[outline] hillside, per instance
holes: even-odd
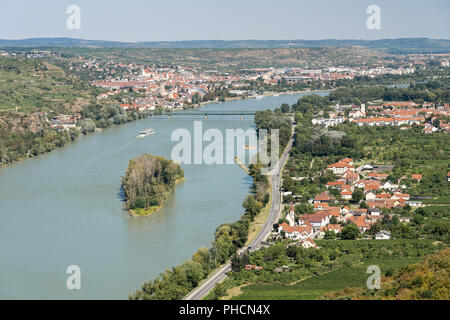
[[[65,73],[62,69],[47,62],[35,59],[0,57],[0,110],[16,110],[22,113],[30,113],[39,111],[52,112],[80,112],[81,106],[87,104],[95,95],[91,88],[81,81],[76,78]]]
[[[57,48],[51,49],[65,56],[75,57],[80,56],[91,59],[98,59],[119,61],[125,63],[131,63],[155,65],[180,65],[209,70],[214,69],[224,71],[232,71],[237,69],[279,67],[297,67],[302,66],[312,68],[327,65],[344,65],[348,66],[363,65],[371,65],[385,58],[392,59],[388,54],[359,47],[288,48],[245,48],[241,49],[229,48],[206,48],[196,49],[174,48],[161,49],[157,48],[96,48],[72,47],[70,48]]]
[[[166,41],[148,41],[132,43],[128,42],[96,40],[90,40],[70,38],[32,38],[20,40],[0,40],[0,46],[17,47],[39,46],[76,47],[98,47],[121,48],[182,48],[186,49],[199,48],[219,49],[254,48],[267,48],[330,47],[359,46],[394,53],[450,53],[450,40],[444,39],[414,38],[383,39],[375,40],[343,39],[305,40],[233,40],[229,41],[219,40]]]
[[[324,295],[324,299],[385,299],[408,300],[446,300],[450,299],[450,282],[449,278],[450,266],[450,248],[446,248],[435,254],[426,257],[420,262],[406,266],[402,268],[391,276],[386,276],[382,277],[380,290],[372,293],[368,290],[364,290],[359,288],[346,288],[343,290]]]
[[[97,89],[93,89],[73,76],[66,75],[63,70],[49,63],[33,59],[0,57],[0,165],[7,164],[22,158],[35,156],[65,145],[76,137],[77,130],[61,132],[51,129],[49,121],[55,116],[62,114],[72,114],[81,111],[84,106],[92,102]]]

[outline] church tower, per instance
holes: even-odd
[[[290,210],[287,215],[286,218],[286,220],[290,226],[294,226],[295,224],[295,212],[294,207],[292,202],[291,201],[291,206]]]
[[[360,109],[361,112],[364,117],[366,114],[365,105],[366,104],[362,103]]]

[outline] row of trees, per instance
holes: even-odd
[[[0,165],[8,164],[23,158],[37,156],[51,151],[55,149],[66,145],[78,136],[78,130],[74,129],[67,131],[56,131],[45,125],[38,132],[26,131],[22,133],[15,133],[0,125]]]
[[[241,248],[247,243],[250,225],[268,202],[270,198],[268,191],[269,183],[266,175],[261,175],[262,163],[250,164],[249,170],[253,180],[252,193],[247,196],[243,203],[244,214],[237,221],[220,225],[215,231],[214,238],[210,249],[202,248],[195,253],[190,260],[161,274],[158,278],[152,281],[145,282],[139,290],[129,296],[130,299],[156,300],[161,299],[181,299],[194,288],[195,288],[200,280],[206,278],[210,272],[230,259]],[[279,110],[275,112],[269,111],[260,112],[254,117],[258,127],[270,130],[272,128],[287,130],[290,137],[290,121]],[[239,268],[243,267],[246,262],[245,256],[238,257],[234,256],[232,260],[234,267]],[[281,145],[285,146],[290,139],[282,139]],[[222,292],[216,296],[224,294],[220,286],[215,290]]]
[[[101,128],[106,128],[114,125],[118,125],[138,119],[142,117],[142,115],[136,112],[128,112],[116,105],[109,104],[107,105],[92,104],[84,107],[82,112],[83,120],[81,120],[79,124],[83,133],[89,133],[94,131],[96,127]]]
[[[129,299],[136,300],[159,300],[163,299],[172,300],[178,300],[182,298],[198,285],[199,281],[207,277],[210,272],[231,258],[234,253],[246,243],[250,224],[262,208],[262,203],[256,200],[253,195],[249,195],[246,199],[243,204],[245,212],[239,220],[233,223],[222,224],[216,230],[212,244],[210,249],[205,248],[201,248],[193,255],[191,259],[178,266],[172,268],[152,281],[145,282],[140,289],[129,296]]]

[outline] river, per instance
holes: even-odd
[[[143,281],[152,279],[165,270],[186,260],[200,247],[210,245],[215,229],[221,224],[237,220],[242,213],[241,203],[249,191],[252,181],[238,165],[182,165],[187,179],[178,185],[159,212],[149,217],[131,218],[124,208],[120,188],[120,181],[130,159],[145,152],[170,158],[172,148],[177,142],[170,141],[171,132],[178,128],[193,129],[193,121],[201,118],[193,116],[181,119],[174,116],[171,121],[164,118],[150,118],[107,129],[102,132],[82,137],[68,146],[44,155],[18,162],[0,169],[0,299],[126,299]],[[261,110],[278,107],[283,103],[292,104],[305,94],[294,94],[224,102],[202,106],[206,110]],[[238,116],[210,116],[203,124],[203,129],[216,128],[222,130],[236,128],[246,129],[254,126],[253,119],[248,115],[241,121]],[[69,265],[78,265],[81,270],[81,290],[69,290],[66,286],[66,270]],[[137,132],[147,128],[154,128],[156,133],[146,138],[136,139]]]

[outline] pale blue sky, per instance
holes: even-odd
[[[19,39],[35,37],[69,37],[102,40],[133,41],[190,40],[206,40],[215,39],[228,40],[251,39],[371,39],[409,37],[425,37],[450,39],[450,0],[314,0],[191,0],[108,0],[38,0],[0,0],[0,39]],[[77,4],[81,9],[81,30],[67,30],[66,25],[67,15],[66,8],[71,4]],[[366,26],[367,15],[366,8],[374,3],[381,8],[381,30],[368,30]]]

